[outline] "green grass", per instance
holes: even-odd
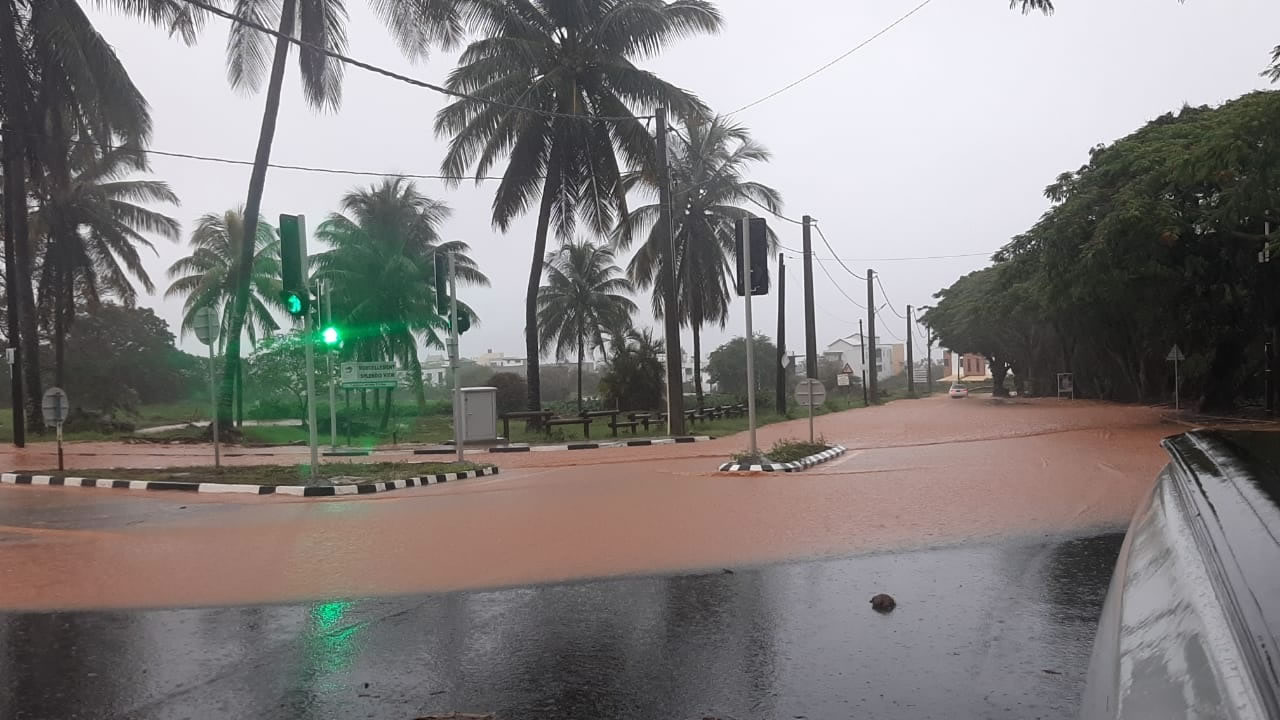
[[[283,485],[307,484],[312,481],[306,465],[285,466],[273,465],[224,467],[220,469],[210,466],[160,469],[94,469],[73,471],[75,476],[126,480],[230,483],[236,484]],[[488,467],[472,463],[442,463],[436,462],[414,463],[382,463],[326,462],[317,468],[316,479],[322,481],[337,477],[360,477],[357,484],[402,479],[414,476],[457,472]],[[68,471],[41,470],[30,474],[66,475]]]

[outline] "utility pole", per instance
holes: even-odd
[[[326,346],[327,381],[329,392],[331,451],[336,451],[336,391],[333,367],[333,354],[336,348]],[[330,284],[321,280],[322,301],[325,305],[326,312],[325,323],[326,328],[332,327],[332,301]]]
[[[784,362],[785,356],[785,273],[784,254],[778,253],[778,311],[776,385],[775,383],[776,408],[779,415],[786,415],[786,366]]]
[[[682,356],[680,345],[678,307],[678,289],[676,271],[677,257],[675,240],[672,224],[672,203],[667,154],[667,108],[658,107],[655,114],[657,136],[656,141],[657,167],[660,196],[660,238],[664,238],[668,256],[666,265],[663,309],[667,363],[668,425],[669,435],[684,435]]]
[[[927,392],[932,394],[933,390],[932,365],[932,357],[931,353],[932,347],[932,343],[934,339],[931,328],[926,326],[927,336],[926,352],[927,356],[926,370]]]
[[[863,332],[863,322],[860,318],[859,323],[859,341],[861,348],[861,372],[862,388],[864,399],[864,406],[869,405],[869,400],[867,382],[867,351],[865,339]]]
[[[803,234],[802,239],[804,283],[805,328],[806,336],[806,377],[811,378],[817,378],[818,367],[816,337],[813,270],[812,268],[813,256],[811,238],[812,217],[805,214],[802,218]]]
[[[906,305],[906,354],[908,393],[909,397],[915,397],[914,365],[913,362],[913,342],[912,309],[912,305]]]
[[[17,282],[9,281],[6,288],[8,349],[6,353],[11,377],[11,398],[14,447],[21,448],[25,447],[25,418],[24,393],[22,383],[22,360],[19,318],[19,294],[16,290]],[[5,278],[14,278],[18,276],[18,264],[16,259],[14,209],[18,204],[15,198],[23,197],[21,204],[25,206],[25,190],[21,196],[15,195],[13,179],[18,176],[9,170],[14,162],[25,162],[22,157],[14,159],[12,149],[16,145],[6,140],[0,158],[4,182],[4,198],[3,217]],[[6,134],[13,131],[7,123],[4,128]]]
[[[878,401],[878,376],[876,364],[878,359],[878,351],[876,331],[876,300],[874,290],[874,270],[868,269],[866,274],[867,290],[867,311],[868,315],[867,326],[870,348],[868,368],[869,382],[869,395],[868,404]]]
[[[749,433],[749,453],[754,458],[757,454],[755,391],[757,380],[754,369],[754,362],[752,312],[753,282],[751,255],[751,236],[749,220],[738,220],[741,224],[742,250],[742,279],[745,303],[745,339]]]

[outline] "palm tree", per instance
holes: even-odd
[[[689,122],[683,134],[677,133],[670,145],[673,194],[679,313],[681,324],[692,328],[695,390],[699,408],[704,402],[701,379],[700,328],[714,323],[723,328],[727,321],[731,298],[728,279],[734,273],[734,222],[754,215],[739,205],[751,203],[777,213],[783,204],[779,192],[766,185],[744,179],[749,164],[768,161],[771,153],[752,139],[746,129],[719,116],[703,122]],[[628,274],[638,289],[652,287],[652,309],[658,318],[665,314],[663,286],[656,280],[665,276],[670,258],[669,246],[655,229],[660,207],[656,203],[637,207],[623,217],[613,236],[618,247],[628,248],[637,236],[647,232],[646,240],[629,263]],[[656,197],[658,187],[646,176],[633,172],[624,179],[626,188],[643,190]],[[778,241],[770,230],[771,245]]]
[[[705,111],[694,95],[636,66],[634,61],[654,56],[668,43],[683,36],[720,30],[721,17],[707,0],[595,0],[587,3],[558,0],[474,0],[471,15],[482,36],[465,50],[447,83],[450,90],[469,94],[440,111],[435,126],[437,134],[452,137],[443,165],[444,172],[461,180],[473,165],[477,183],[506,155],[507,165],[492,204],[492,224],[505,231],[541,195],[526,297],[525,318],[529,408],[540,409],[538,296],[548,233],[553,223],[560,239],[571,238],[580,219],[598,236],[607,233],[627,207],[618,154],[631,167],[653,167],[654,142],[641,120],[633,116],[633,108],[648,109],[665,104],[681,117]]]
[[[180,333],[184,335],[194,327],[195,314],[200,308],[214,308],[219,314],[218,352],[223,351],[228,344],[236,287],[235,267],[244,241],[244,214],[241,208],[217,213],[209,213],[200,217],[190,237],[191,254],[173,263],[166,272],[171,281],[164,297],[185,297]],[[255,349],[260,338],[265,338],[279,328],[270,311],[279,307],[280,275],[279,242],[274,227],[260,220],[254,237],[251,279],[250,318],[241,328]],[[235,378],[233,389],[236,423],[243,422],[243,366]]]
[[[145,155],[129,147],[102,151],[88,144],[63,145],[64,156],[52,163],[64,170],[43,181],[36,211],[31,215],[30,226],[33,236],[44,243],[39,278],[41,315],[52,318],[56,385],[64,385],[64,355],[66,335],[75,316],[77,297],[95,307],[105,291],[129,306],[136,302],[137,294],[130,278],[136,279],[149,294],[155,288],[139,257],[138,247],[155,250],[143,233],[150,233],[176,241],[180,227],[175,219],[136,203],[143,202],[180,203],[165,181],[125,179],[131,172],[148,170]]]
[[[109,44],[93,27],[79,0],[0,0],[0,85],[5,88],[0,105],[4,123],[3,143],[6,287],[9,343],[19,348],[28,422],[38,419],[41,393],[34,292],[31,277],[35,262],[28,218],[28,178],[40,175],[45,134],[59,140],[66,135],[101,144],[143,144],[151,131],[147,105]],[[103,0],[99,3],[163,26],[191,41],[198,20],[181,0]],[[60,132],[51,119],[74,129],[70,132]]]
[[[457,279],[464,284],[487,286],[489,281],[467,254],[470,248],[465,242],[441,242],[437,229],[451,212],[447,205],[420,194],[415,183],[396,177],[346,194],[341,201],[342,212],[333,214],[317,228],[316,237],[333,248],[310,259],[316,274],[331,289],[336,318],[345,329],[347,352],[362,360],[390,359],[398,361],[411,372],[420,407],[426,404],[421,367],[417,350],[418,337],[430,346],[444,347],[440,331],[447,321],[437,315],[433,280],[436,253],[454,253]],[[391,391],[387,390],[382,427],[389,423]]]
[[[614,256],[609,249],[583,241],[565,243],[558,252],[549,254],[545,261],[548,283],[539,288],[537,322],[542,330],[540,352],[553,350],[557,360],[565,359],[570,351],[576,350],[577,370],[577,403],[579,412],[583,411],[582,370],[587,349],[605,349],[605,330],[627,322],[636,309],[635,303],[620,293],[631,292],[631,285],[614,262]]]
[[[269,36],[246,24],[233,22],[227,43],[227,74],[231,87],[253,92],[260,88],[264,72],[268,74],[265,106],[245,206],[245,226],[255,226],[259,219],[262,197],[281,98],[281,91],[290,43],[286,37],[295,37],[303,43],[299,50],[299,63],[305,100],[314,108],[334,110],[340,105],[343,65],[308,44],[338,53],[345,51],[347,14],[343,0],[236,0],[235,11],[243,21],[266,27],[277,27],[279,34],[268,66]],[[373,9],[381,18],[402,52],[411,59],[425,58],[432,46],[451,47],[461,38],[461,0],[370,0]],[[234,300],[218,415],[229,409],[231,387],[240,370],[240,331],[248,313],[254,249],[246,243],[236,264],[237,291]]]

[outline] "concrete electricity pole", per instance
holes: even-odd
[[[867,384],[867,351],[864,333],[863,332],[863,322],[860,318],[859,323],[859,341],[861,348],[861,374],[862,388],[864,399],[864,406],[869,405],[869,400]]]
[[[667,152],[667,108],[661,107],[656,110],[656,145],[658,178],[660,194],[660,238],[664,239],[668,255],[664,280],[664,316],[667,365],[668,427],[670,435],[684,435],[682,356],[680,345],[678,307],[678,289],[676,273],[677,255],[672,223],[672,205]]]
[[[908,387],[908,397],[914,397],[915,393],[914,368],[913,359],[913,342],[912,309],[912,305],[906,305],[906,360],[908,375],[907,379]]]
[[[867,341],[870,345],[868,368],[869,382],[869,396],[868,403],[878,402],[878,377],[877,369],[878,351],[876,331],[876,300],[874,290],[874,270],[868,269],[866,274],[867,290],[867,305],[868,319],[867,323],[868,337]]]
[[[812,217],[805,214],[802,218],[803,233],[802,237],[804,288],[805,323],[806,343],[806,378],[817,378],[817,361],[816,328],[814,297],[814,285],[812,265],[813,257],[811,238]]]
[[[775,386],[776,408],[779,415],[786,415],[786,368],[784,364],[786,343],[785,336],[785,276],[784,254],[778,253],[778,313],[776,382]]]

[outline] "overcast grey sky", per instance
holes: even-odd
[[[1034,222],[1049,206],[1041,191],[1057,174],[1084,164],[1090,146],[1122,137],[1146,121],[1184,104],[1216,104],[1269,84],[1257,75],[1280,38],[1280,4],[1274,0],[1061,0],[1055,16],[1020,15],[1001,0],[937,0],[879,39],[815,78],[735,117],[775,154],[753,177],[782,191],[787,215],[817,217],[837,252],[857,273],[876,267],[895,306],[929,304],[932,293],[987,262],[985,257],[919,261],[877,259],[992,252]],[[646,66],[698,94],[723,113],[757,99],[846,51],[914,7],[919,0],[720,0],[726,28],[720,35],[682,41]],[[131,19],[95,12],[96,20],[153,106],[153,149],[252,159],[264,98],[230,91],[222,63],[228,21],[211,19],[198,46],[189,48]],[[272,160],[281,163],[403,173],[437,173],[446,143],[432,134],[433,117],[446,100],[437,94],[349,67],[341,111],[317,115],[303,103],[295,64],[290,64]],[[531,214],[502,235],[489,226],[491,190],[467,184],[456,190],[426,179],[421,189],[454,207],[444,236],[467,241],[493,286],[464,291],[483,321],[463,338],[463,355],[495,350],[523,357],[523,301],[535,222]],[[153,156],[154,175],[171,183],[183,203],[170,211],[184,224],[183,244],[161,241],[146,265],[162,294],[169,264],[186,253],[185,240],[199,215],[244,204],[249,169]],[[262,210],[273,223],[280,212],[304,213],[312,230],[350,187],[375,180],[272,169],[268,175]],[[442,82],[457,57],[450,52],[416,65],[402,59],[364,3],[350,0],[349,55],[423,79]],[[859,312],[815,266],[818,347],[856,331]],[[800,259],[789,258],[788,347],[803,350]],[[740,301],[726,329],[705,331],[704,354],[743,330]],[[775,335],[776,295],[753,305],[757,330]],[[160,295],[142,298],[177,330],[181,302]],[[833,262],[826,265],[846,293],[864,303],[866,288]],[[785,246],[800,247],[800,228],[771,219]],[[904,325],[886,309],[880,314],[899,338]],[[818,258],[832,257],[814,234]],[[190,335],[180,343],[189,351],[198,349]],[[640,322],[650,322],[645,298]]]

